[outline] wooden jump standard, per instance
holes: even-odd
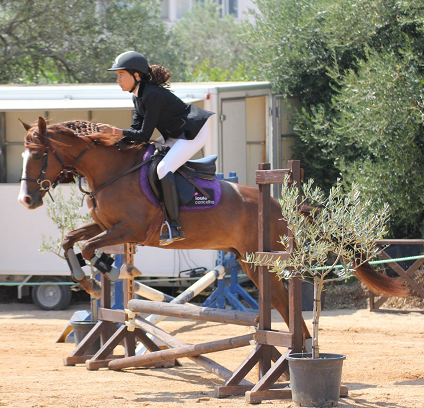
[[[109,279],[102,274],[101,279],[102,286],[101,291],[101,306],[98,310],[98,322],[64,361],[64,365],[68,366],[85,363],[87,370],[96,370],[107,366],[110,361],[136,355],[136,338],[148,350],[152,352],[160,350],[159,346],[140,328],[133,330],[127,327],[124,323],[130,319],[125,310],[111,309],[111,285]],[[131,279],[124,279],[124,305],[127,305],[134,296],[135,291],[151,299],[160,298],[164,301],[181,302],[188,302],[216,279],[224,274],[223,266],[219,266],[214,270],[209,272],[197,281],[176,298],[165,295]],[[221,378],[226,379],[231,375],[230,371],[206,358],[193,357],[201,366],[217,375]],[[125,244],[124,249],[124,263],[130,267],[134,265],[134,254],[137,247],[133,244]],[[94,356],[85,354],[90,347],[100,336],[101,342],[101,348]],[[125,355],[113,355],[114,349],[124,341]],[[175,360],[153,364],[153,367],[167,367],[175,365]]]
[[[98,310],[98,321],[93,328],[76,347],[69,356],[64,358],[64,366],[70,366],[85,363],[88,370],[95,370],[102,367],[107,367],[107,364],[113,359],[135,355],[136,337],[145,344],[148,349],[154,351],[159,350],[158,346],[140,330],[133,332],[129,332],[125,326],[117,327],[116,323],[124,323],[126,319],[126,315],[124,311],[111,309],[111,283],[105,275],[101,273],[101,290],[100,307]],[[134,297],[134,279],[126,279],[124,282],[124,304]],[[136,247],[132,244],[126,244],[124,247],[124,263],[132,266]],[[101,348],[94,356],[85,354],[90,347],[100,336]],[[113,356],[112,354],[115,347],[123,341],[124,342],[125,356]]]
[[[234,373],[222,386],[215,387],[216,397],[222,397],[245,394],[246,402],[251,403],[259,403],[264,400],[291,398],[291,390],[275,388],[275,384],[281,375],[288,370],[288,362],[286,358],[289,354],[303,351],[304,343],[302,328],[302,299],[301,282],[299,278],[295,277],[289,280],[289,332],[273,331],[271,325],[271,276],[266,266],[259,266],[259,320],[258,329],[255,334],[256,346]],[[259,188],[258,219],[258,237],[259,247],[256,255],[285,259],[289,258],[289,252],[271,252],[270,232],[271,212],[270,184],[282,184],[286,175],[290,175],[290,182],[300,186],[301,182],[300,161],[288,161],[288,169],[270,170],[270,163],[260,164],[256,174],[256,182]],[[240,382],[254,367],[259,362],[259,380],[254,387],[249,390],[244,386],[240,386]],[[282,355],[275,346],[288,347]],[[292,241],[290,240],[288,251],[292,249]],[[292,233],[288,231],[289,239]],[[282,386],[287,387],[288,383]]]
[[[259,271],[259,315],[256,316],[249,312],[240,312],[225,310],[218,310],[189,306],[174,305],[136,300],[130,301],[128,315],[132,317],[126,324],[129,330],[137,328],[156,337],[173,349],[152,352],[145,355],[129,357],[110,361],[108,367],[112,369],[120,369],[145,365],[182,357],[187,357],[200,364],[206,359],[202,354],[248,345],[254,342],[256,347],[233,374],[208,358],[207,367],[221,367],[218,369],[210,370],[226,380],[222,386],[216,387],[216,397],[223,397],[246,394],[246,402],[257,403],[267,399],[291,398],[291,390],[272,388],[277,380],[288,368],[287,356],[293,352],[301,352],[304,345],[302,330],[301,283],[298,277],[289,280],[289,299],[290,311],[288,332],[275,331],[271,329],[271,310],[270,295],[271,287],[270,274],[266,266],[260,266]],[[188,346],[135,314],[140,312],[161,314],[186,318],[252,326],[257,326],[255,333],[229,339]],[[283,182],[286,174],[290,175],[291,181],[301,185],[300,161],[290,161],[288,170],[270,170],[270,164],[261,164],[256,174],[256,178],[259,189],[258,223],[259,227],[259,250],[256,254],[285,258],[289,257],[289,252],[270,253],[270,184]],[[259,363],[260,379],[256,385],[250,383],[243,378]],[[287,351],[282,355],[275,346],[286,347]],[[283,384],[284,388],[289,384]]]

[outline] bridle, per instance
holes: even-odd
[[[50,147],[47,146],[42,158],[42,168],[40,174],[37,179],[32,178],[28,177],[21,177],[19,181],[35,182],[40,186],[39,191],[43,192],[47,192],[52,200],[54,200],[49,190],[56,188],[69,174],[73,174],[79,177],[81,175],[74,169],[77,164],[84,156],[95,144],[94,140],[75,160],[71,165],[66,165],[65,163],[58,153],[53,149],[51,150],[62,166],[63,167],[57,178],[53,184],[50,180],[44,178],[48,165],[48,156]],[[48,130],[46,133],[46,138],[49,139],[50,138]]]
[[[48,154],[50,147],[47,146],[42,158],[43,162],[41,171],[38,179],[35,179],[27,177],[21,177],[21,180],[37,183],[40,187],[39,191],[47,192],[52,200],[54,201],[52,196],[49,190],[56,188],[70,173],[78,177],[78,186],[84,197],[88,195],[92,202],[94,207],[96,207],[96,202],[95,197],[98,192],[104,188],[130,173],[149,163],[154,159],[154,154],[142,162],[141,162],[108,181],[99,187],[94,191],[87,191],[82,188],[82,179],[84,176],[74,169],[77,164],[84,156],[97,142],[93,141],[75,160],[71,165],[66,165],[63,160],[53,148],[52,151],[62,166],[62,169],[54,183],[49,180],[44,178],[48,165]],[[46,139],[50,138],[48,131],[46,129]]]

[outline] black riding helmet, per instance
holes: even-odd
[[[146,75],[149,74],[149,67],[148,62],[145,56],[141,54],[134,51],[128,51],[119,55],[115,60],[111,68],[107,71],[125,70],[131,73],[134,78],[135,82],[133,88],[129,91],[132,92],[140,82],[135,77],[134,72],[137,71],[142,74]]]

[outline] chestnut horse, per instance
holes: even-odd
[[[38,125],[33,126],[23,123],[26,130],[23,174],[19,201],[29,209],[35,209],[43,204],[43,198],[50,187],[58,178],[64,167],[72,167],[87,180],[89,187],[94,191],[125,171],[141,162],[146,147],[142,146],[121,151],[116,148],[117,136],[88,131],[96,126],[87,122],[79,122],[86,128],[82,135],[74,121],[48,126],[43,118],[39,118]],[[155,247],[159,246],[158,208],[151,204],[143,194],[139,186],[138,171],[134,171],[104,187],[95,196],[95,205],[91,205],[90,211],[94,222],[69,233],[64,239],[63,246],[65,252],[78,241],[85,241],[82,247],[82,256],[89,261],[98,248],[117,244],[130,243]],[[222,199],[219,205],[211,210],[180,213],[180,220],[186,235],[186,239],[166,246],[173,249],[212,249],[233,252],[240,261],[244,255],[258,251],[258,188],[222,181]],[[366,264],[356,268],[356,275],[372,290],[388,296],[403,295],[405,291],[400,282],[375,271],[372,267]],[[272,273],[271,303],[288,324],[288,295],[283,283]],[[272,200],[271,223],[271,236],[272,250],[281,250],[280,236],[287,233],[286,223],[278,220],[281,216],[281,208],[276,200]],[[244,272],[257,286],[258,282],[257,271],[248,264],[239,261]],[[80,282],[85,289],[90,289],[91,282],[86,279]],[[303,330],[307,335],[308,331],[303,323]]]

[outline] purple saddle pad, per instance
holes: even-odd
[[[196,189],[193,198],[185,205],[180,207],[180,211],[199,211],[213,209],[220,203],[222,196],[222,189],[219,181],[216,177],[212,180],[206,180],[198,178],[195,178],[196,183],[209,194],[210,198],[206,197]],[[139,172],[139,181],[142,192],[145,194],[150,203],[158,207],[159,203],[149,184],[148,175],[150,164],[146,166],[142,166]],[[154,152],[155,149],[153,145],[149,145],[143,157],[143,160],[147,160]]]

